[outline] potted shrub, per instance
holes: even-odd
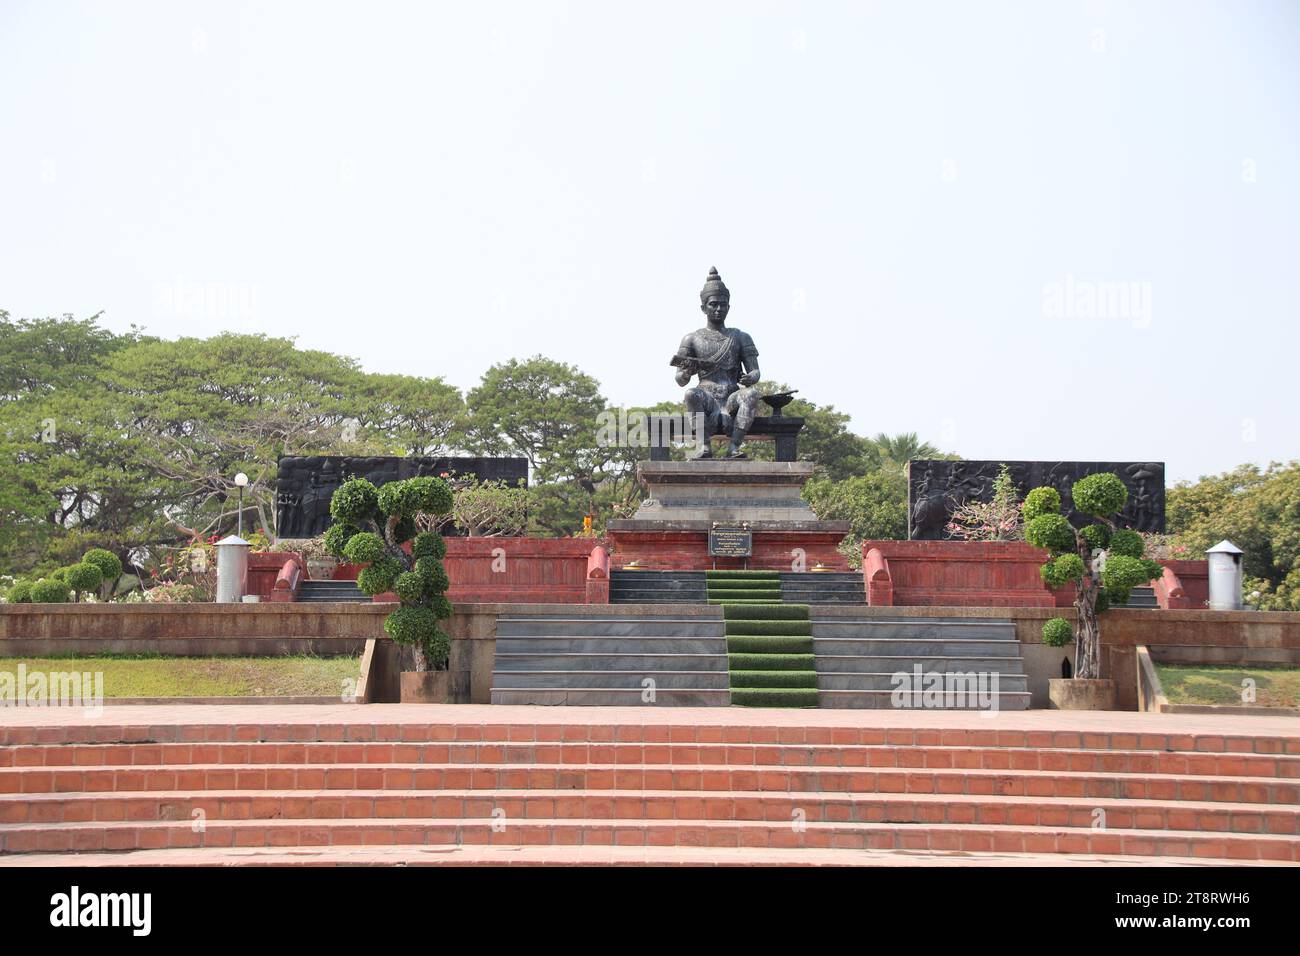
[[[1115,680],[1102,677],[1099,616],[1113,604],[1125,604],[1132,589],[1162,574],[1160,563],[1144,558],[1145,540],[1135,531],[1115,527],[1115,518],[1127,502],[1128,492],[1122,481],[1112,473],[1098,473],[1077,480],[1070,489],[1074,510],[1092,520],[1078,529],[1061,513],[1061,497],[1054,487],[1035,488],[1027,495],[1023,509],[1026,541],[1049,551],[1051,557],[1041,568],[1042,579],[1051,588],[1074,585],[1076,617],[1074,625],[1064,618],[1052,618],[1043,627],[1043,640],[1048,646],[1061,647],[1073,640],[1076,648],[1074,677],[1048,680],[1051,705],[1060,709],[1108,710],[1116,707]],[[1094,553],[1103,551],[1100,572],[1094,566]]]
[[[402,702],[451,702],[452,692],[448,668],[451,640],[440,624],[452,615],[452,607],[445,594],[450,583],[441,559],[446,555],[446,543],[438,531],[418,531],[416,518],[437,518],[451,512],[453,495],[447,483],[439,478],[425,476],[388,483],[377,489],[365,479],[352,479],[337,488],[330,503],[334,523],[324,536],[324,545],[333,554],[362,567],[357,579],[358,588],[371,596],[393,591],[401,603],[384,621],[384,629],[397,645],[410,652],[413,670],[404,669],[401,678]]]

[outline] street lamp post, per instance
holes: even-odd
[[[248,477],[245,473],[241,472],[235,475],[234,482],[238,489],[238,498],[237,535],[242,538],[243,531],[242,527],[243,511],[243,497],[244,489],[248,483]]]

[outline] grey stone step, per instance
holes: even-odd
[[[498,637],[496,643],[496,654],[590,654],[614,653],[647,654],[671,653],[678,654],[726,654],[726,641],[724,637],[691,636],[675,638],[655,637],[592,637],[588,636]]]
[[[896,709],[893,704],[892,691],[819,691],[819,707],[826,709]],[[1031,694],[1019,692],[1000,692],[997,697],[997,710],[1002,711],[1024,710],[1029,708]],[[966,707],[964,708],[940,708],[945,709],[973,710],[978,708]],[[909,709],[934,709],[932,708],[905,708]]]
[[[817,654],[815,660],[815,669],[819,672],[852,672],[861,671],[888,672],[911,671],[914,665],[919,664],[923,671],[956,672],[985,671],[998,671],[1002,673],[1017,674],[1023,673],[1023,659],[1018,657],[911,656],[893,657],[851,655]]]
[[[645,707],[725,707],[730,705],[730,690],[676,690],[668,688],[656,688],[654,702],[643,701],[641,689],[540,689],[494,689],[491,693],[492,704],[515,705],[620,706]]]
[[[730,674],[726,671],[666,671],[652,672],[641,670],[622,671],[606,670],[591,670],[507,671],[495,670],[492,679],[492,690],[503,690],[530,688],[557,689],[642,689],[647,680],[652,680],[656,688],[686,690],[728,690]]]
[[[812,617],[814,635],[819,637],[877,639],[900,638],[956,640],[1005,640],[1017,643],[1015,624],[962,621],[956,622],[921,620],[877,621],[845,620],[818,616],[814,613]]]
[[[782,599],[785,603],[817,605],[837,604],[854,605],[865,605],[865,597],[861,594],[826,592],[787,592],[782,592]]]
[[[835,638],[819,636],[814,626],[814,652],[819,655],[907,658],[916,657],[948,657],[1021,658],[1020,642],[999,640],[983,641],[970,639],[950,640],[915,638]]]
[[[584,637],[655,637],[722,636],[726,630],[722,620],[701,619],[654,619],[623,620],[559,619],[543,621],[524,621],[498,618],[497,637]]]
[[[727,671],[728,663],[724,645],[720,651],[696,654],[662,653],[587,653],[549,654],[498,652],[495,659],[496,672],[531,670],[571,670],[672,671]]]
[[[858,672],[824,672],[819,670],[817,677],[818,690],[880,690],[891,691],[900,684],[896,676],[897,672],[884,671]],[[981,684],[991,688],[992,674],[997,673],[997,692],[1027,692],[1027,676],[1023,674],[1011,674],[996,668],[982,672],[983,678],[978,677],[981,673],[977,671],[964,673],[975,673]],[[900,671],[908,675],[906,686],[911,687],[912,668],[905,668]]]
[[[704,604],[707,598],[707,592],[702,589],[698,591],[672,590],[647,590],[625,591],[612,589],[610,593],[610,604],[663,603],[692,604]]]

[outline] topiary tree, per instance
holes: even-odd
[[[32,603],[32,582],[25,580],[19,580],[14,583],[9,590],[6,596],[8,602],[13,604],[22,603]]]
[[[51,576],[37,581],[31,585],[30,599],[32,603],[66,603],[71,589],[66,582],[58,578]]]
[[[1061,497],[1054,488],[1036,488],[1027,495],[1024,507],[1025,537],[1030,544],[1049,550],[1051,557],[1039,570],[1044,582],[1054,588],[1074,583],[1077,624],[1073,629],[1065,618],[1050,619],[1043,627],[1044,642],[1050,646],[1065,646],[1073,636],[1076,644],[1075,677],[1092,680],[1101,677],[1099,616],[1112,604],[1125,604],[1132,589],[1162,574],[1162,565],[1143,556],[1145,542],[1138,532],[1116,528],[1114,519],[1127,503],[1128,491],[1118,476],[1110,473],[1097,473],[1075,481],[1070,491],[1075,510],[1092,518],[1094,522],[1077,529],[1061,514]],[[1094,550],[1108,551],[1100,575],[1094,574],[1092,556]]]
[[[104,588],[108,596],[112,595],[114,588],[124,569],[121,559],[112,552],[102,548],[92,548],[83,555],[82,562],[93,565],[98,568],[101,574]]]
[[[97,565],[85,561],[67,567],[64,579],[72,590],[74,602],[78,602],[83,594],[97,593],[104,582],[103,573]]]
[[[395,591],[402,605],[387,616],[384,629],[399,645],[412,647],[416,671],[445,668],[449,659],[450,639],[439,623],[452,615],[452,605],[444,594],[450,584],[442,560],[446,552],[446,543],[437,531],[417,532],[416,518],[439,518],[451,512],[453,501],[450,486],[440,478],[418,477],[384,484],[379,490],[366,479],[350,479],[336,490],[330,503],[334,523],[324,536],[325,546],[332,554],[351,563],[364,565],[356,583],[363,592],[372,595]]]

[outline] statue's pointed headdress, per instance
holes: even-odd
[[[729,291],[721,279],[716,267],[711,267],[706,282],[703,287],[700,294],[701,302],[706,302],[709,296],[716,293],[724,295],[729,298]]]

